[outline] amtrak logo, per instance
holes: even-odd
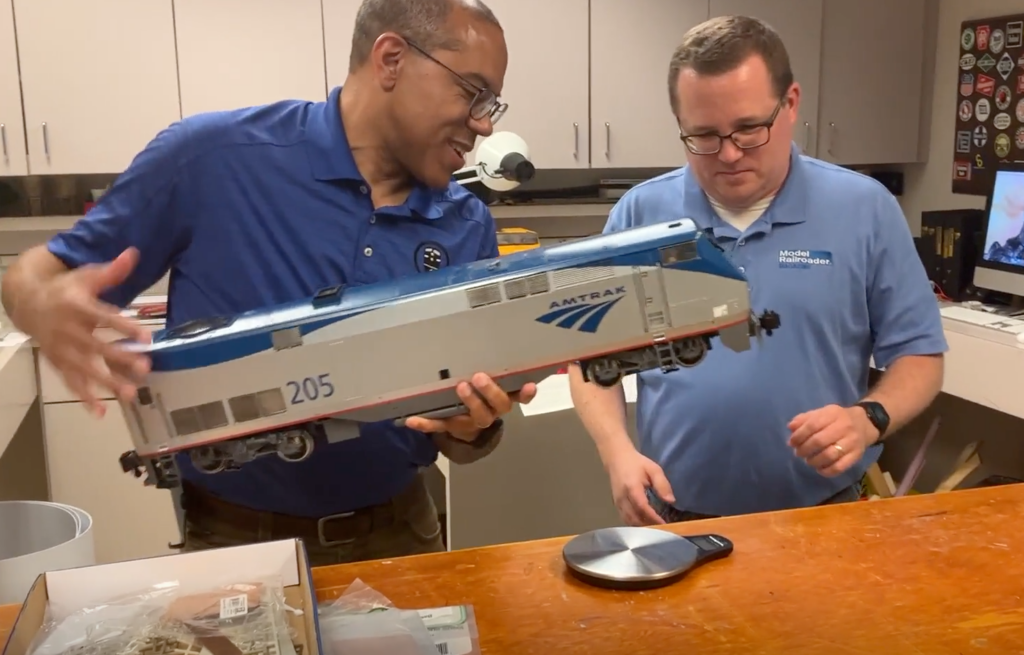
[[[549,311],[535,319],[543,323],[566,329],[575,329],[581,332],[595,333],[608,313],[627,293],[624,285],[599,291],[550,302]]]
[[[780,250],[779,257],[779,268],[796,268],[805,269],[818,266],[832,266],[833,262],[832,253],[829,251],[813,250]]]

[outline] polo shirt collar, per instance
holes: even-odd
[[[326,101],[312,104],[305,128],[305,140],[314,178],[320,181],[348,181],[366,184],[357,167],[345,131],[340,110],[341,86],[333,88]],[[444,213],[439,203],[448,196],[448,189],[435,190],[417,182],[404,205],[380,208],[378,213],[409,217],[414,215],[433,220],[441,218]]]
[[[796,144],[791,144],[790,165],[787,177],[779,191],[765,212],[754,225],[763,226],[760,231],[770,232],[773,225],[804,223],[806,219],[806,163]],[[683,201],[690,217],[702,231],[712,230],[715,237],[738,236],[736,229],[721,219],[714,210],[695,176],[687,165],[683,172]]]

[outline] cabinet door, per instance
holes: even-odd
[[[903,163],[917,161],[921,114],[924,50],[925,0],[825,0],[824,5],[819,119],[821,136],[818,157],[843,165]]]
[[[537,168],[550,169],[589,168],[589,122],[590,94],[588,82],[589,52],[588,0],[490,0],[488,4],[503,25],[509,56],[502,98],[510,107],[496,127],[496,131],[511,131],[522,137],[528,145],[532,162]]]
[[[301,99],[322,102],[326,97],[323,24],[320,0],[174,0],[182,115],[265,104],[285,99]]]
[[[817,130],[821,64],[823,0],[710,0],[710,16],[743,15],[759,18],[769,24],[779,35],[787,50],[795,78],[801,89],[799,118],[794,133],[794,141],[804,152],[813,156],[816,151],[815,134]]]
[[[173,499],[169,491],[143,485],[142,480],[122,471],[118,461],[121,454],[133,447],[123,413],[115,400],[104,401],[106,413],[102,420],[90,415],[82,403],[57,403],[43,405],[45,447],[52,500],[81,508],[92,516],[97,563],[105,563],[174,553],[167,545],[181,540]]]
[[[118,173],[124,170],[135,156],[159,131],[180,118],[172,9],[171,0],[14,0],[30,169],[31,174],[69,174]]]
[[[18,57],[15,42],[15,28],[12,4],[8,2],[0,2],[0,176],[24,175],[28,173],[24,139],[24,127],[21,100],[21,92],[18,65]]]
[[[647,167],[677,167],[686,164],[686,150],[678,137],[679,127],[669,105],[667,73],[672,54],[686,31],[709,17],[709,1],[703,0],[591,0],[591,165],[598,168]]]
[[[322,0],[322,6],[327,86],[328,90],[344,84],[348,71],[352,38],[357,13],[361,0]]]

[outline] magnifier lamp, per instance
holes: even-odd
[[[475,163],[456,172],[453,177],[458,184],[465,186],[486,202],[491,192],[502,192],[509,191],[533,178],[536,169],[529,158],[529,150],[525,141],[513,132],[496,132],[482,140],[475,153]]]

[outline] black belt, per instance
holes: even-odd
[[[182,507],[186,512],[188,522],[202,528],[222,526],[257,537],[269,529],[273,539],[300,538],[310,543],[331,546],[348,544],[377,530],[395,523],[398,516],[397,502],[403,494],[386,503],[318,518],[296,516],[256,510],[225,501],[190,482],[183,481]]]

